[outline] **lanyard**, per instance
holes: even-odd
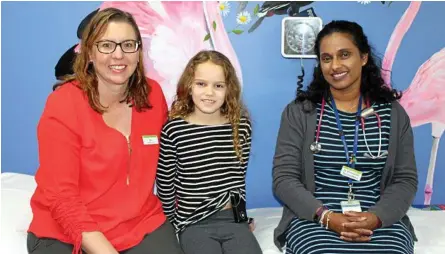
[[[322,97],[322,101],[320,115],[317,128],[316,137],[316,143],[318,143],[320,135],[321,123],[324,112],[326,102],[325,101],[324,97]]]
[[[349,152],[344,133],[341,124],[338,111],[335,102],[331,94],[331,100],[335,115],[339,133],[340,136],[343,144],[346,157],[346,161],[348,166],[354,168],[355,164],[358,145],[358,133],[360,121],[360,116],[362,104],[362,96],[360,96],[359,101],[358,109],[356,114],[355,127],[354,144],[353,149],[353,153],[351,157],[349,156]],[[352,183],[352,179],[349,179],[349,185],[353,184]]]

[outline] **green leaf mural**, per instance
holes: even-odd
[[[243,33],[244,31],[243,30],[235,29],[233,30],[232,31],[232,32],[238,35]]]
[[[204,41],[206,41],[210,39],[210,33],[209,33],[204,37]]]

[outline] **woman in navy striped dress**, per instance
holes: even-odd
[[[315,48],[318,59],[318,65],[314,71],[314,79],[305,92],[299,87],[296,101],[288,105],[283,114],[274,162],[274,189],[276,194],[286,205],[282,220],[275,232],[278,247],[286,246],[286,254],[333,253],[413,253],[415,235],[406,213],[417,189],[417,175],[414,158],[412,140],[412,132],[407,115],[396,101],[401,95],[384,84],[363,30],[358,24],[346,21],[333,21],[325,26],[317,38]],[[293,139],[304,145],[292,144],[292,138],[300,135],[308,138]],[[405,133],[401,138],[390,137],[396,136],[397,131]],[[307,158],[310,158],[311,166],[304,166]],[[402,117],[406,120],[404,125],[397,123]],[[400,143],[392,146],[391,142]],[[295,159],[293,165],[290,159]],[[314,142],[309,145],[306,141]]]

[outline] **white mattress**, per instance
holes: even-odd
[[[29,200],[35,188],[34,178],[32,176],[12,173],[3,173],[1,176],[1,223],[0,254],[27,254],[26,247],[26,231],[32,216],[31,210],[29,206]],[[416,209],[410,209],[409,215],[415,228],[419,240],[415,247],[415,254],[445,254],[445,211],[424,211]],[[273,230],[278,224],[281,214],[281,208],[261,208],[248,210],[249,216],[255,217],[256,227],[254,233],[260,244],[264,254],[278,254],[282,253],[273,245]]]

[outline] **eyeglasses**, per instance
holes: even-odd
[[[106,54],[110,54],[114,52],[116,50],[117,46],[121,46],[120,47],[124,53],[132,53],[136,52],[139,48],[140,42],[139,42],[135,40],[129,40],[123,41],[119,43],[113,41],[103,40],[105,41],[100,41],[96,43],[97,48],[100,53]]]

